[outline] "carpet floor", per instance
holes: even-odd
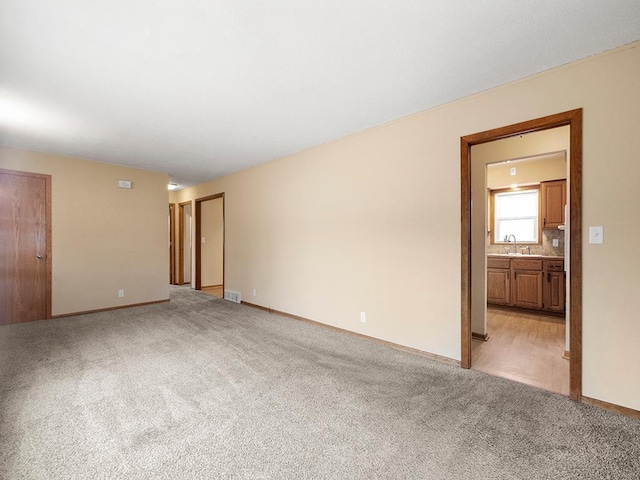
[[[0,327],[0,479],[505,479],[640,479],[640,421],[571,401],[562,396],[480,373],[449,366],[343,333],[228,302],[182,287],[172,289],[169,303]]]

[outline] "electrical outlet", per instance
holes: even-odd
[[[360,312],[360,322],[362,323],[366,323],[366,313],[364,312]]]
[[[125,296],[124,291],[125,290],[120,289],[122,290],[118,290],[118,297],[121,298]]]
[[[252,292],[252,296],[255,297],[257,296],[257,289],[255,288],[253,288]]]
[[[557,239],[552,239],[552,246],[554,247],[558,247],[559,245],[559,240]]]

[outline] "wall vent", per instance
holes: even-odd
[[[229,290],[225,290],[224,293],[224,299],[227,300],[237,303],[241,303],[241,294],[238,292],[234,292]]]

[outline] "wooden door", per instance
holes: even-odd
[[[175,233],[174,230],[174,216],[175,204],[171,203],[169,205],[168,229],[169,231],[169,255],[170,271],[169,284],[176,284],[175,275],[175,263],[174,240]]]
[[[50,244],[51,206],[51,176],[35,174],[0,169],[0,325],[46,319],[51,316],[51,248]]]

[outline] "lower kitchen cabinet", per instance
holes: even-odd
[[[510,269],[501,269],[487,268],[487,300],[489,303],[507,305],[511,303],[510,278]]]
[[[487,301],[494,304],[507,305],[511,304],[511,291],[510,287],[511,281],[510,262],[510,258],[502,258],[488,257],[487,262]]]
[[[497,305],[505,305],[523,308],[556,312],[564,312],[565,292],[563,261],[555,259],[551,260],[544,260],[540,258],[511,258],[489,257],[487,261],[487,303]]]
[[[542,289],[542,272],[528,271],[514,271],[514,286],[512,296],[512,302],[513,306],[528,308],[539,309],[543,308]]]
[[[545,310],[560,312],[565,312],[565,291],[566,289],[565,274],[562,261],[553,260],[551,261],[545,261],[545,269],[543,283],[543,301]]]

